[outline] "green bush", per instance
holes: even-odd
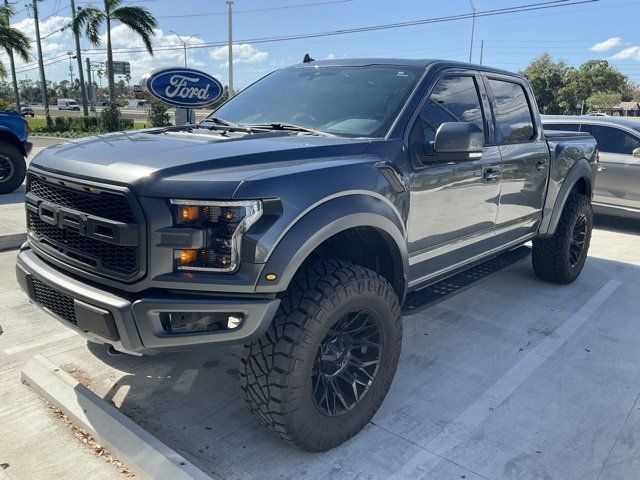
[[[119,108],[117,104],[112,102],[105,106],[100,115],[100,130],[103,132],[113,132],[121,130],[121,114]]]
[[[121,118],[119,122],[120,127],[119,130],[133,130],[134,128],[134,121],[133,119],[125,118]]]
[[[150,105],[150,111],[149,109],[148,119],[151,127],[162,127],[171,125],[170,120],[170,116],[168,112],[168,107],[163,103],[157,100],[153,99],[149,101]]]

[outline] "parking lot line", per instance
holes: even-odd
[[[465,441],[474,429],[478,426],[543,364],[552,355],[609,299],[622,283],[617,280],[610,280],[575,313],[517,363],[453,421],[431,440],[421,447],[425,449],[419,452],[392,475],[390,479],[416,478],[433,470],[451,450]]]
[[[20,344],[14,347],[8,348],[2,352],[6,355],[11,355],[32,349],[44,346],[54,342],[66,339],[77,335],[77,333],[71,330],[67,330],[60,333],[37,340],[32,342]]]

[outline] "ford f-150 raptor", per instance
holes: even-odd
[[[103,135],[47,148],[34,159],[28,170],[26,204],[28,239],[18,255],[17,279],[32,301],[87,338],[127,353],[141,354],[202,346],[244,344],[243,393],[255,417],[288,443],[313,451],[329,450],[359,432],[380,406],[392,382],[401,349],[402,329],[401,307],[406,295],[532,240],[534,272],[543,280],[564,284],[574,281],[584,266],[592,230],[591,198],[598,155],[594,139],[585,133],[543,131],[532,90],[524,77],[483,66],[444,61],[367,59],[309,62],[275,71],[238,94],[199,124]]]

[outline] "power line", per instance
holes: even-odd
[[[335,4],[348,3],[353,0],[329,0],[325,1],[311,3],[283,6],[243,10],[234,10],[234,14],[241,13],[251,13],[260,12],[281,10],[302,8],[315,6]],[[203,12],[205,13],[184,14],[160,16],[155,17],[158,19],[179,18],[186,18],[193,17],[227,15],[227,12]]]

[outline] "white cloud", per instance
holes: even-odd
[[[604,52],[610,50],[614,48],[622,45],[622,39],[618,37],[613,37],[598,43],[597,43],[590,48],[590,50],[598,52]]]
[[[337,58],[335,54],[333,53],[329,53],[329,55],[325,58],[328,60],[332,60]]]
[[[612,56],[613,59],[632,59],[640,61],[640,46],[632,46],[624,49]]]
[[[239,63],[258,63],[262,62],[268,58],[268,52],[259,50],[250,44],[233,44],[233,56],[234,64]],[[228,65],[228,46],[225,46],[212,50],[210,54],[211,59],[218,61],[224,61],[224,66]]]

